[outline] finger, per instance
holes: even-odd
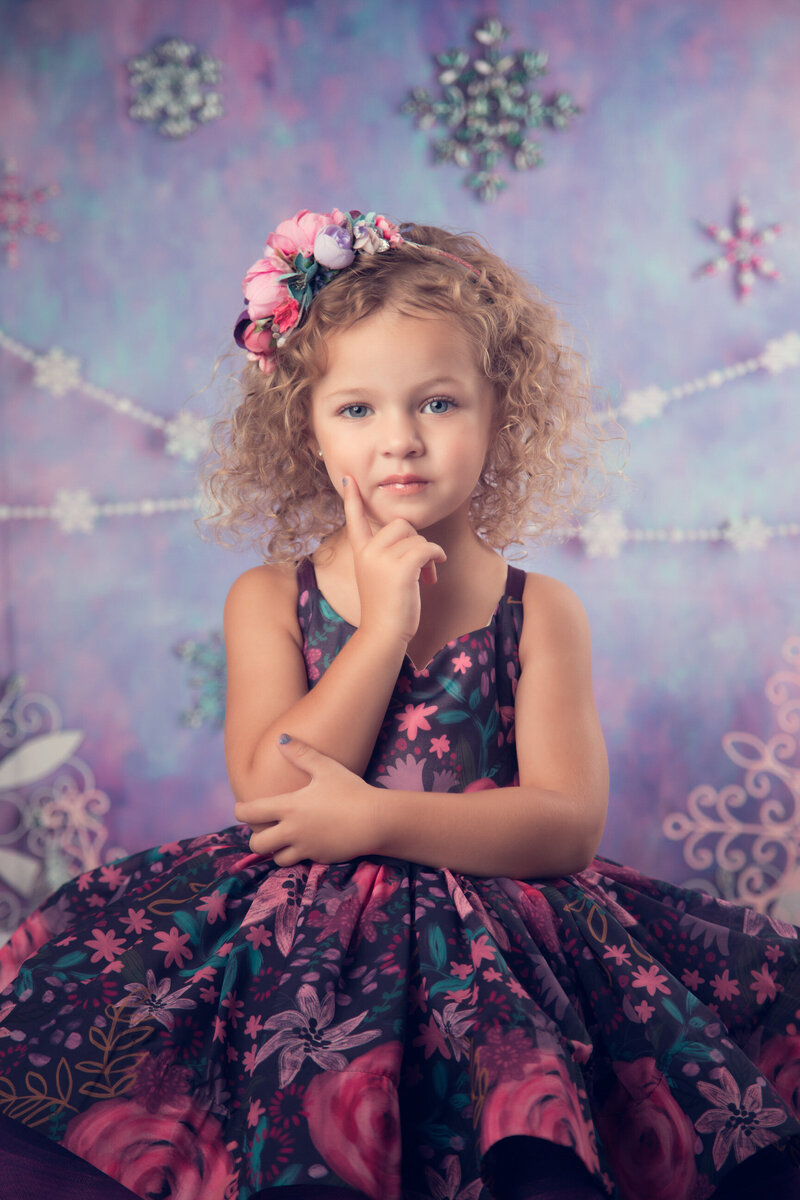
[[[278,745],[281,752],[287,760],[312,778],[328,764],[332,761],[328,756],[323,754],[311,746],[283,732],[278,740]]]
[[[343,500],[347,535],[353,549],[357,551],[363,548],[372,538],[372,530],[367,518],[362,498],[357,484],[353,475],[346,475],[343,479]]]

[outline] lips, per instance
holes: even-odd
[[[394,475],[386,478],[379,485],[380,489],[398,495],[415,495],[422,491],[428,485],[428,481],[415,475]]]

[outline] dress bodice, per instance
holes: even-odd
[[[364,779],[377,786],[402,790],[446,792],[508,786],[518,781],[515,744],[514,699],[519,673],[519,642],[522,624],[524,571],[509,565],[505,589],[487,626],[462,635],[442,646],[422,670],[417,670],[407,655],[404,660]],[[309,687],[313,687],[356,629],[330,606],[318,588],[313,564],[307,559],[298,568],[298,613]]]

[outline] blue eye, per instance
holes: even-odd
[[[360,419],[367,415],[369,411],[368,407],[363,404],[351,404],[340,410],[341,415],[354,419]]]
[[[444,397],[435,397],[425,403],[424,409],[428,410],[435,415],[443,414],[449,411],[454,406],[454,402]]]

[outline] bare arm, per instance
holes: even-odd
[[[577,598],[558,582],[534,575],[527,578],[520,659],[521,671],[515,704],[516,734],[520,786],[451,795],[387,790],[371,787],[300,741],[279,749],[311,778],[307,786],[290,796],[275,797],[272,803],[237,806],[237,815],[244,821],[278,821],[278,826],[257,831],[250,843],[257,852],[272,853],[280,866],[308,858],[329,863],[364,854],[380,854],[478,876],[547,877],[573,873],[587,866],[600,842],[607,805],[608,779],[605,749],[592,694],[588,622]]]

